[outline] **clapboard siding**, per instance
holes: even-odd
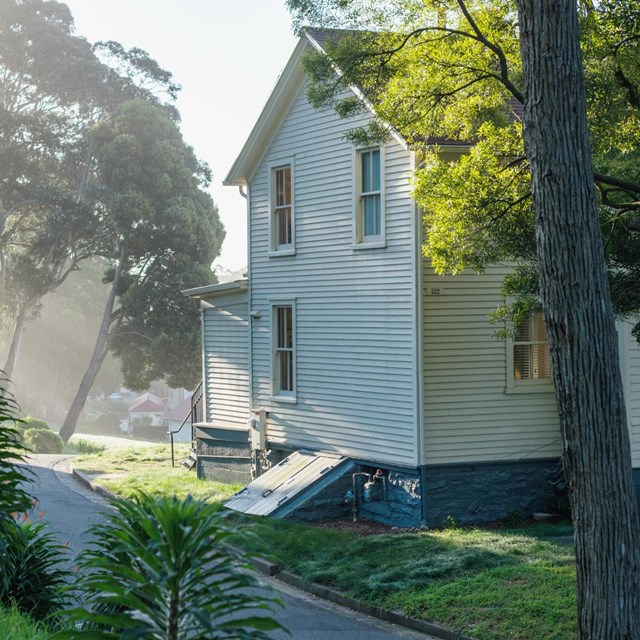
[[[367,122],[366,116],[345,123],[331,110],[316,111],[307,103],[304,87],[294,101],[250,183],[250,249],[251,309],[262,316],[251,321],[253,401],[255,407],[263,406],[269,409],[268,436],[270,444],[338,451],[358,458],[400,464],[417,464],[417,437],[415,403],[413,304],[413,243],[412,226],[413,204],[409,195],[410,154],[394,141],[385,147],[386,249],[353,250],[353,147],[342,139],[347,130]],[[276,300],[296,299],[297,369],[297,404],[287,404],[271,399],[271,360],[270,303]],[[269,163],[292,158],[294,162],[295,186],[296,255],[288,257],[269,257],[268,197]]]
[[[423,327],[424,361],[425,462],[429,464],[489,461],[493,462],[533,458],[555,457],[560,455],[558,419],[553,393],[506,393],[506,343],[495,338],[496,327],[490,324],[488,316],[501,302],[500,286],[507,269],[495,266],[482,275],[437,276],[426,259],[424,269]],[[432,288],[440,289],[440,295],[429,295]]]
[[[626,395],[625,399],[628,406],[629,427],[630,431],[632,454],[632,461],[634,468],[640,468],[640,346],[637,341],[631,334],[632,323],[624,323],[623,328],[623,335],[622,344],[626,346],[623,361],[623,375],[626,382],[625,389]]]
[[[219,306],[204,309],[203,323],[205,387],[207,422],[216,426],[235,425],[245,425],[249,417],[249,369],[248,346],[248,318],[247,301],[231,304],[215,303]]]

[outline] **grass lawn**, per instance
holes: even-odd
[[[0,606],[0,640],[47,640],[49,637],[47,630],[42,626],[35,623],[26,616],[20,613],[15,609],[6,609]]]
[[[129,497],[139,490],[152,495],[176,495],[183,498],[189,494],[199,499],[215,502],[220,502],[236,492],[240,487],[198,480],[194,472],[190,472],[179,465],[189,452],[189,444],[181,443],[175,444],[175,455],[176,467],[171,467],[171,457],[170,446],[166,444],[144,443],[129,441],[119,446],[110,446],[99,452],[74,457],[73,466],[84,473],[91,476],[103,486],[117,494]]]
[[[306,579],[327,585],[375,606],[399,610],[414,617],[441,624],[479,640],[570,640],[577,637],[576,623],[575,566],[572,547],[548,540],[549,536],[570,534],[569,526],[542,525],[510,530],[458,529],[393,533],[367,536],[294,522],[234,516],[243,532],[232,541],[250,554],[266,557]],[[114,476],[95,476],[99,482],[116,493],[128,496],[137,488],[156,494],[192,495],[215,502],[221,502],[238,488],[197,480],[193,473],[180,468],[171,469],[168,445],[147,445],[130,449],[108,449],[99,453],[75,458],[74,466],[89,474],[119,474]],[[177,460],[186,454],[187,444],[183,448]]]

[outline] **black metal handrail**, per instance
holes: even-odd
[[[189,413],[186,415],[179,428],[175,430],[169,430],[168,433],[170,435],[171,449],[171,455],[172,467],[175,467],[174,441],[174,435],[180,432],[190,419],[191,421],[191,446],[193,451],[195,436],[195,423],[202,422],[203,420],[203,382],[201,381],[195,390],[191,397],[191,407]]]

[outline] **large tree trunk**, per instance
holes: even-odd
[[[75,431],[78,419],[86,402],[88,395],[109,350],[109,330],[113,321],[113,311],[122,273],[126,259],[124,247],[123,246],[104,311],[102,320],[90,362],[59,433],[62,439],[67,443]]]
[[[564,469],[569,486],[575,530],[578,583],[579,637],[585,640],[640,639],[640,529],[638,505],[633,484],[629,440],[619,364],[619,354],[599,224],[588,137],[584,86],[575,0],[518,0],[521,46],[526,94],[524,140],[531,167],[541,294],[552,354],[553,372],[562,436]]]
[[[29,314],[36,305],[37,300],[30,300],[21,307],[16,318],[9,351],[3,370],[8,379],[12,379],[18,359],[23,335],[26,327]]]

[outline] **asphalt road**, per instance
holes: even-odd
[[[73,559],[88,542],[87,530],[92,524],[100,522],[103,513],[109,508],[106,500],[80,484],[70,473],[66,456],[38,455],[28,459],[35,476],[32,482],[32,491],[39,501],[38,510],[43,512],[43,519],[49,523],[50,530],[69,546],[69,561],[73,564]],[[276,616],[280,623],[290,630],[291,634],[273,633],[273,639],[294,638],[298,640],[390,640],[395,639],[436,640],[430,636],[407,630],[352,611],[307,594],[273,579],[261,577],[261,581],[276,589],[285,603],[285,610],[280,612]]]

